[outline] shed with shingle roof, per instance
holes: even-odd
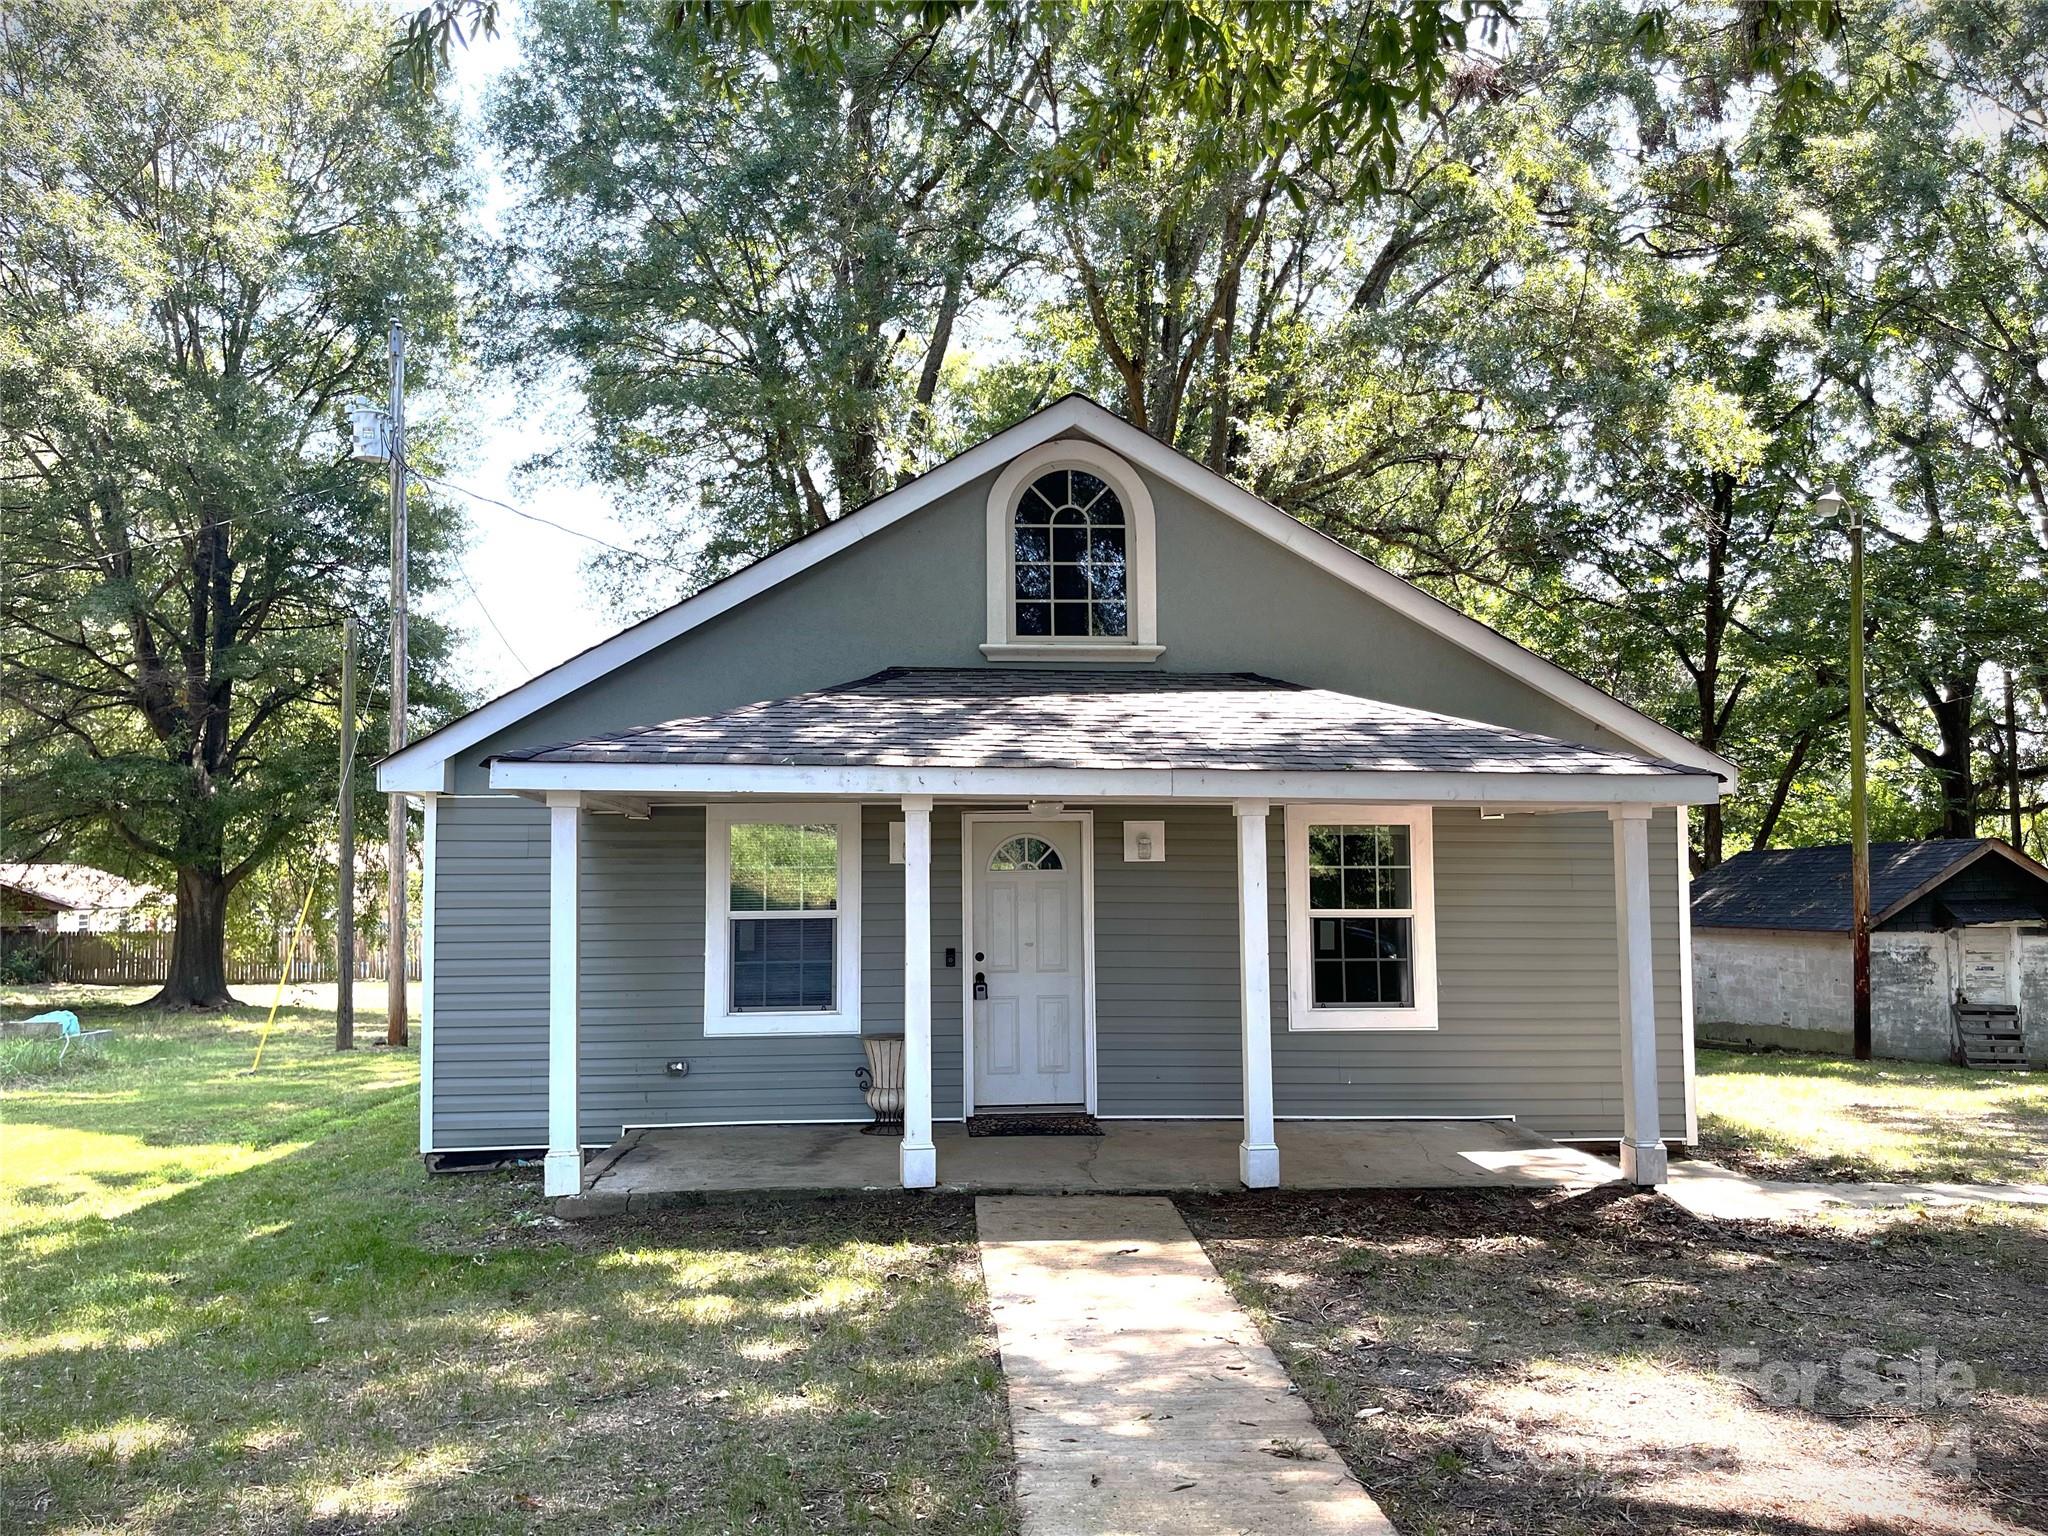
[[[1996,838],[1880,842],[1871,846],[1872,990],[1873,1035],[1879,1056],[1947,1061],[1956,1045],[1951,1006],[1957,1001],[2017,1006],[2033,1060],[2048,1059],[2048,868]],[[1846,1052],[1850,1041],[1850,847],[1839,845],[1745,852],[1694,878],[1691,903],[1697,1018],[1701,1038]]]

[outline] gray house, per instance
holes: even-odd
[[[902,1184],[933,1185],[952,1122],[984,1112],[1087,1111],[1107,1121],[1209,1118],[1240,1124],[1238,1171],[1255,1188],[1282,1180],[1275,1119],[1505,1118],[1556,1138],[1623,1139],[1625,1170],[1640,1183],[1662,1179],[1666,1142],[1694,1134],[1684,815],[1732,789],[1729,764],[1322,536],[1085,399],[1071,397],[412,744],[379,766],[379,785],[423,800],[426,826],[422,1151],[544,1148],[548,1193],[578,1190],[584,1153],[636,1128],[864,1121],[861,1035],[902,1035],[906,1065]]]
[[[2048,1059],[2048,869],[1997,838],[1873,843],[1871,850],[1871,992],[1873,1048],[1880,1057],[1949,1061],[1957,1041],[1951,1006],[1957,1001],[2017,1007],[2027,1055],[2036,1065]],[[1851,1046],[1850,847],[1837,845],[1743,853],[1702,874],[1693,883],[1695,989],[1702,1037],[1712,1041],[1845,1053]]]

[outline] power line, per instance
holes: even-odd
[[[423,483],[473,499],[650,566],[661,564],[658,559],[448,480],[428,475],[407,463],[406,472]],[[34,574],[55,574],[78,571],[103,571],[105,560],[118,557],[124,550],[110,550],[106,554],[80,563],[36,566]],[[126,550],[132,550],[191,541],[207,530],[203,528],[153,537],[127,539]],[[268,513],[251,513],[219,518],[207,527],[223,527],[267,519]]]
[[[455,561],[457,571],[479,610],[507,652],[521,669],[530,675],[533,671],[514,648],[482,599],[459,557]]]
[[[510,503],[449,481],[430,476],[408,465],[409,472],[426,484],[458,493],[512,513],[517,516],[584,540],[647,565],[660,564],[655,558],[529,511]]]

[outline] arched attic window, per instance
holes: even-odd
[[[996,660],[1144,661],[1157,658],[1153,507],[1143,481],[1126,462],[1090,441],[1063,439],[1023,453],[997,479],[988,508],[988,639],[983,653]]]

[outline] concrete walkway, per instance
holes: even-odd
[[[1167,1199],[1148,1197],[1024,1197],[982,1197],[976,1202],[981,1251],[1007,1384],[1024,1536],[1206,1536],[1210,1533],[1365,1533],[1392,1536],[1392,1526],[1322,1436],[1287,1377]]]
[[[1810,1218],[1832,1206],[1871,1209],[1899,1208],[1911,1205],[1948,1206],[2003,1203],[2048,1206],[2048,1185],[2012,1184],[1791,1182],[1754,1179],[1707,1161],[1687,1159],[1671,1162],[1665,1195],[1691,1213],[1706,1219],[1795,1221]]]

